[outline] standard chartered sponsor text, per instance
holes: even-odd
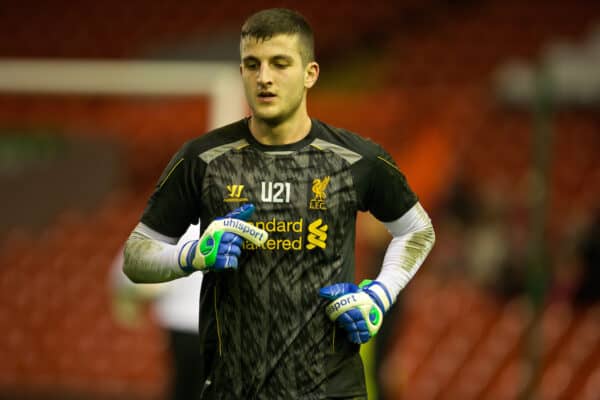
[[[243,250],[255,250],[259,248],[269,250],[299,251],[303,249],[303,242],[304,222],[303,218],[289,221],[274,218],[266,221],[261,221],[247,222],[258,228],[267,231],[270,235],[268,240],[261,246],[257,246],[249,241],[244,241],[243,246]],[[270,234],[276,233],[275,238]]]

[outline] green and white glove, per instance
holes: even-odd
[[[190,273],[199,270],[205,271],[209,270],[220,271],[228,269],[238,269],[238,258],[241,254],[241,249],[244,238],[257,246],[262,246],[268,238],[267,232],[254,226],[246,221],[251,217],[255,208],[253,204],[248,203],[220,218],[216,219],[208,226],[199,239],[186,242],[179,251],[178,260],[179,266],[183,271]]]
[[[365,280],[358,286],[353,283],[337,283],[320,289],[320,296],[331,301],[326,308],[326,312],[330,319],[346,330],[349,341],[358,344],[366,343],[378,332],[382,324],[384,314],[390,307],[393,300],[384,285],[377,281]]]

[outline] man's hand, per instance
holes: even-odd
[[[185,243],[180,250],[178,260],[180,268],[184,271],[190,273],[196,270],[211,270],[220,271],[238,267],[238,258],[241,253],[241,248],[244,238],[257,246],[261,246],[268,239],[268,233],[246,222],[251,216],[255,208],[253,204],[245,204],[239,208],[229,213],[225,217],[214,220],[206,229],[199,239]]]
[[[392,300],[386,288],[378,281],[365,280],[358,286],[352,283],[339,283],[319,289],[320,296],[332,301],[326,308],[326,312],[331,320],[336,322],[347,331],[348,338],[351,342],[359,344],[365,343],[378,332],[381,326],[384,314],[392,304]]]

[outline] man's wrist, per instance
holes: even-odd
[[[381,281],[364,280],[359,286],[368,294],[370,295],[377,305],[384,313],[387,312],[393,303],[393,299],[389,291]]]
[[[195,258],[198,245],[198,240],[192,240],[184,243],[181,247],[178,252],[178,265],[181,270],[187,274],[193,273],[199,269],[194,266],[194,258]]]

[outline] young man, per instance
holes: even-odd
[[[212,360],[205,397],[221,399],[293,399],[366,398],[364,375],[358,351],[360,343],[368,341],[381,326],[383,315],[423,262],[434,242],[434,232],[428,217],[390,156],[380,146],[342,129],[335,128],[308,116],[306,105],[307,91],[316,83],[320,69],[314,58],[312,29],[300,14],[287,9],[269,9],[252,15],[241,28],[241,76],[252,116],[208,133],[185,144],[168,165],[136,229],[126,243],[124,271],[136,282],[155,282],[179,278],[199,270],[204,274],[201,301],[201,330],[208,360]],[[377,279],[354,286],[354,244],[356,211],[369,211],[386,226],[393,236]],[[178,246],[174,245],[189,224],[199,221],[205,227],[200,239]]]

